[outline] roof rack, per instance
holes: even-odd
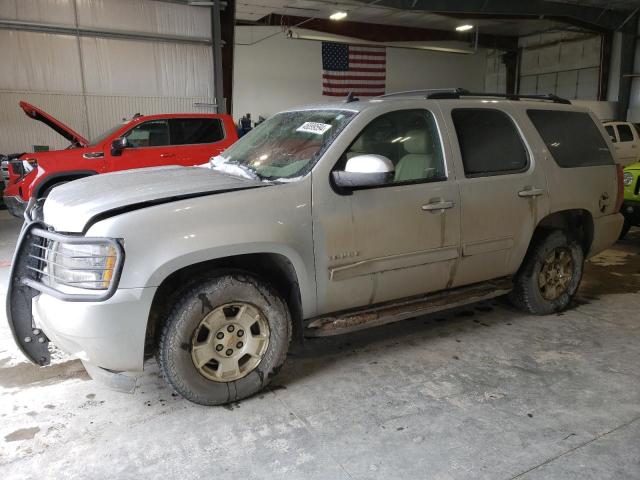
[[[572,104],[569,100],[557,96],[552,94],[540,95],[489,93],[482,93],[484,92],[474,93],[462,88],[452,88],[448,89],[427,89],[403,91],[383,95],[377,98],[384,98],[410,96],[423,96],[428,99],[458,99],[462,97],[470,97],[487,98],[485,97],[501,98],[518,101],[524,99],[528,99],[546,101],[550,101],[554,103],[567,104]]]

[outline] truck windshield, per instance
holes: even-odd
[[[274,115],[258,126],[225,151],[222,156],[213,160],[213,168],[230,171],[227,167],[236,166],[244,170],[248,170],[261,179],[280,180],[296,178],[308,173],[322,153],[355,114],[355,112],[346,110],[304,110],[281,113]]]

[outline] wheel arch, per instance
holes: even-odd
[[[293,339],[302,342],[302,325],[303,315],[302,292],[300,286],[300,278],[292,261],[286,256],[280,253],[268,252],[260,252],[235,255],[207,260],[184,266],[174,271],[165,277],[158,287],[153,299],[147,322],[145,341],[145,357],[153,353],[157,344],[158,336],[162,326],[170,310],[182,293],[199,279],[217,271],[242,271],[256,276],[271,285],[285,301],[290,311],[293,325]]]
[[[534,231],[522,263],[529,254],[533,246],[537,243],[539,239],[553,230],[561,230],[568,233],[579,242],[582,248],[585,258],[588,256],[594,237],[594,223],[592,214],[588,210],[580,209],[569,209],[554,212],[549,214],[538,222]]]
[[[51,186],[60,182],[66,182],[75,180],[98,174],[98,172],[91,170],[77,170],[73,171],[65,171],[48,175],[38,182],[34,189],[33,196],[38,198]]]

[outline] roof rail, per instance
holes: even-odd
[[[546,101],[550,101],[554,103],[565,104],[572,104],[569,100],[557,96],[553,94],[538,95],[518,94],[486,93],[478,93],[470,92],[464,89],[455,89],[455,91],[442,91],[434,92],[426,96],[429,99],[458,99],[462,97],[491,97],[517,101],[524,99],[528,99]]]
[[[448,89],[426,89],[412,90],[396,92],[391,93],[382,95],[376,98],[388,98],[392,97],[413,96],[424,96],[428,98],[430,95],[442,93],[445,94],[453,94],[460,93],[467,90],[459,88],[450,88]]]

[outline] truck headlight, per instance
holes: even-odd
[[[624,186],[628,186],[632,184],[633,182],[633,175],[629,172],[624,172],[623,177],[623,182]]]
[[[59,241],[50,241],[47,249],[46,264],[44,268],[43,283],[55,289],[62,290],[67,287],[95,290],[107,290],[112,282],[118,257],[118,252],[114,245],[110,243],[67,244]]]

